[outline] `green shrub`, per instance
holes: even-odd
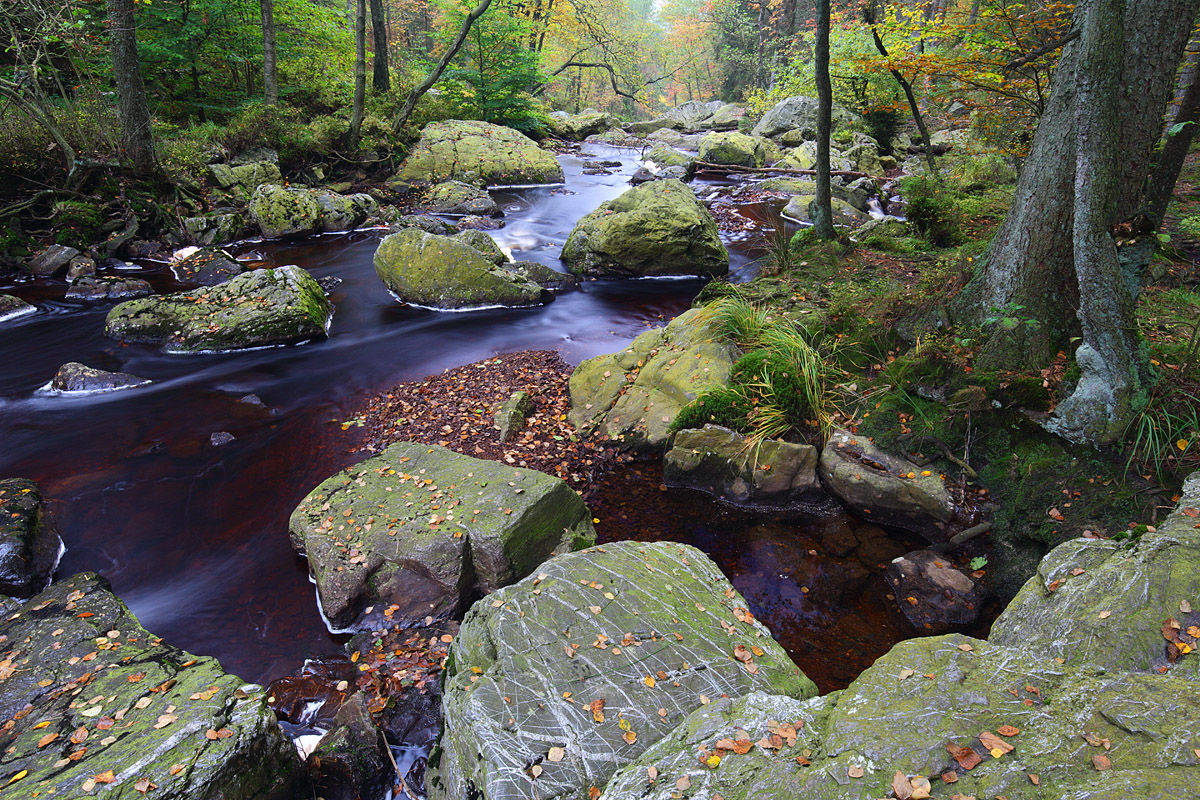
[[[917,233],[939,247],[950,247],[962,242],[962,213],[952,193],[943,186],[925,178],[910,178],[902,182],[902,192],[908,202],[907,219]]]
[[[1008,161],[998,154],[991,153],[977,155],[965,160],[954,176],[963,190],[971,192],[1016,183],[1017,173]]]
[[[905,114],[895,108],[884,106],[879,106],[866,109],[862,114],[867,133],[878,142],[881,154],[886,155],[892,155],[892,141],[905,118]]]
[[[736,389],[724,388],[709,391],[703,394],[684,407],[671,423],[670,430],[675,431],[686,429],[701,428],[707,424],[714,424],[743,433],[751,433],[749,419],[754,407],[753,402]]]
[[[297,109],[279,105],[267,105],[260,102],[251,102],[240,108],[226,126],[223,143],[233,153],[255,148],[269,148],[277,151],[281,161],[289,161],[302,155],[304,121],[302,113]]]
[[[96,243],[103,220],[100,209],[91,203],[75,201],[60,201],[54,204],[53,211],[56,243],[80,249],[85,249]]]

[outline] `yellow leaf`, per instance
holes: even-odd
[[[644,682],[647,687],[652,688],[656,685],[656,679],[652,676],[648,675],[644,678]]]
[[[1189,444],[1188,440],[1180,439],[1175,443],[1177,448],[1182,452],[1187,450]]]
[[[8,782],[9,785],[24,778],[28,775],[28,770],[21,770],[12,777]]]

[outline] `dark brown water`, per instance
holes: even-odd
[[[556,348],[571,362],[620,349],[639,333],[683,311],[703,284],[695,280],[595,282],[542,308],[443,313],[402,307],[387,293],[370,263],[382,231],[365,231],[288,243],[248,243],[232,248],[237,256],[273,265],[298,264],[317,276],[343,279],[332,295],[336,310],[328,340],[292,347],[200,356],[166,355],[151,346],[117,344],[101,334],[109,305],[91,306],[65,301],[62,281],[0,282],[0,290],[36,303],[40,313],[0,325],[0,475],[34,478],[51,501],[66,547],[59,575],[90,569],[105,575],[148,629],[195,653],[212,655],[244,679],[262,682],[295,671],[305,659],[341,651],[321,619],[304,561],[294,555],[286,536],[289,512],[313,486],[351,461],[358,428],[341,425],[366,398],[402,380],[414,379],[506,351]],[[793,652],[805,653],[811,615],[796,593],[799,582],[767,577],[792,555],[766,552],[763,537],[741,522],[721,528],[721,518],[703,513],[643,529],[694,543],[712,554]],[[580,158],[564,157],[567,188],[520,190],[496,195],[508,214],[507,227],[492,234],[516,256],[556,265],[560,246],[579,217],[628,188],[627,177],[636,167],[631,153],[603,150],[599,156],[625,161],[618,175],[582,176]],[[65,398],[40,390],[68,360],[153,379],[145,389]],[[160,293],[179,288],[165,263],[142,262],[126,274],[148,279]],[[752,271],[744,242],[731,246],[736,274]],[[230,432],[236,439],[220,447],[210,442],[213,432]],[[821,658],[842,658],[835,648],[820,646]],[[899,639],[904,631],[877,631],[881,639]],[[839,683],[862,661],[835,672]]]

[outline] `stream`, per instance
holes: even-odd
[[[328,340],[297,346],[208,355],[167,355],[148,345],[123,345],[103,337],[104,317],[111,306],[66,301],[61,280],[0,279],[0,290],[37,304],[39,313],[0,324],[0,476],[34,478],[49,501],[66,547],[57,575],[89,570],[103,574],[148,630],[191,652],[216,656],[227,670],[259,684],[295,671],[308,658],[340,653],[344,638],[330,635],[321,617],[303,559],[295,556],[286,535],[290,511],[316,484],[356,459],[357,428],[342,426],[369,397],[394,385],[507,351],[556,348],[569,363],[618,350],[640,333],[684,311],[704,282],[692,279],[589,282],[543,307],[450,313],[404,307],[393,299],[373,271],[372,257],[383,230],[365,230],[286,243],[246,241],[228,248],[239,258],[269,266],[297,264],[317,276],[343,279],[331,294],[336,309]],[[897,639],[914,635],[873,588],[859,587],[838,609],[806,611],[803,597],[822,583],[816,544],[828,527],[850,522],[752,517],[688,492],[668,492],[670,503],[627,491],[627,482],[659,495],[658,480],[645,466],[609,478],[602,538],[679,538],[709,551],[823,691],[840,687]],[[633,151],[594,146],[583,156],[562,156],[566,187],[496,191],[507,225],[491,235],[515,257],[557,266],[560,247],[579,217],[626,190],[638,162]],[[43,390],[61,364],[71,361],[148,378],[154,384],[129,391],[69,397]],[[124,274],[147,279],[160,294],[181,288],[164,262],[141,261]],[[752,275],[754,254],[745,234],[728,241],[734,280]],[[583,159],[621,160],[612,175],[583,175]],[[745,211],[762,224],[779,224],[762,206]],[[829,629],[839,642],[827,647],[814,640],[812,632]],[[635,519],[638,502],[654,506],[653,513]],[[235,437],[219,446],[214,432]]]

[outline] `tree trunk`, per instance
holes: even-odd
[[[1121,273],[1116,244],[1109,228],[1117,221],[1120,172],[1118,152],[1122,139],[1119,112],[1125,0],[1092,0],[1084,7],[1076,83],[1075,122],[1077,147],[1075,173],[1073,237],[1075,270],[1080,290],[1079,315],[1084,341],[1076,355],[1082,376],[1073,394],[1060,403],[1048,428],[1073,441],[1109,444],[1117,440],[1130,419],[1142,385],[1142,359],[1135,318],[1135,299]]]
[[[1157,232],[1161,227],[1179,175],[1190,149],[1197,128],[1200,124],[1200,70],[1191,69],[1190,78],[1183,95],[1175,105],[1176,111],[1167,130],[1155,169],[1148,186],[1146,198],[1142,213],[1147,221],[1147,229]]]
[[[354,24],[355,52],[354,81],[354,93],[352,111],[348,135],[348,146],[351,152],[357,151],[364,113],[366,81],[366,0],[357,0]]]
[[[816,197],[810,212],[813,224],[813,232],[818,238],[831,239],[835,236],[832,220],[830,173],[830,149],[832,94],[829,71],[830,0],[816,0],[817,19],[815,51],[815,76],[818,100],[816,176]]]
[[[118,94],[118,109],[122,130],[122,159],[135,171],[144,175],[157,174],[150,115],[138,57],[133,0],[106,0],[110,26],[111,57]]]
[[[373,87],[376,92],[386,92],[390,90],[389,54],[389,42],[388,29],[383,0],[370,0],[374,54],[373,65]]]
[[[1074,246],[1076,185],[1076,86],[1083,78],[1077,68],[1080,46],[1078,40],[1066,43],[1054,77],[1052,90],[1018,181],[1011,210],[993,240],[988,252],[969,284],[953,304],[958,320],[979,323],[999,309],[1007,322],[992,329],[978,360],[979,367],[997,369],[1043,368],[1082,331],[1073,312],[1081,307]],[[1125,16],[1118,98],[1118,189],[1110,219],[1119,222],[1131,217],[1140,206],[1149,169],[1149,155],[1161,129],[1160,122],[1199,0],[1158,0],[1130,4]],[[1135,285],[1137,280],[1126,274],[1125,283]],[[1076,12],[1076,25],[1082,18],[1082,8]]]
[[[278,88],[276,42],[276,31],[273,16],[273,0],[260,0],[262,30],[263,34],[263,50],[264,54],[263,75],[264,102],[270,105],[275,105],[278,101]]]
[[[468,14],[455,40],[432,71],[421,84],[413,89],[393,123],[393,131],[398,132],[407,122],[418,101],[430,87],[434,85],[463,44],[474,22],[485,13],[490,5],[491,0],[481,0],[477,6]]]

